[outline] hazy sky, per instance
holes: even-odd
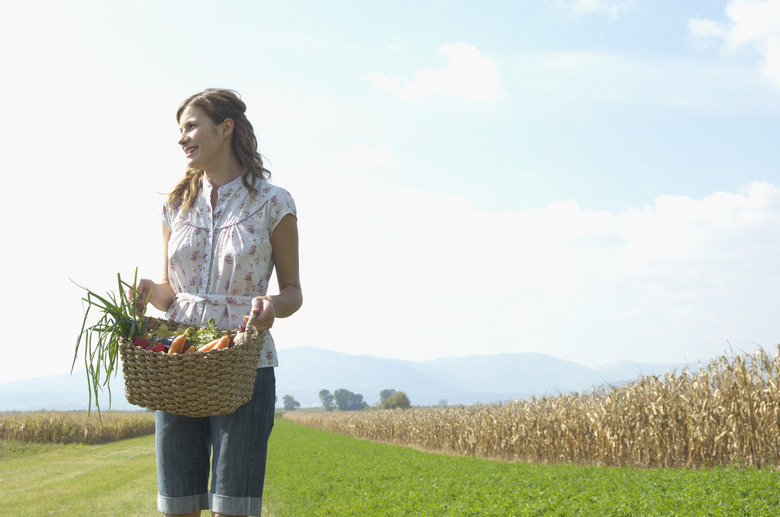
[[[160,207],[166,193],[185,171],[174,112],[183,98],[206,87],[233,87],[244,97],[275,182],[291,191],[298,205],[304,306],[299,313],[273,327],[283,369],[286,348],[308,344],[344,352],[414,360],[507,352],[539,352],[591,366],[625,360],[661,363],[706,360],[730,350],[774,349],[780,338],[780,242],[780,0],[659,2],[647,0],[433,1],[44,1],[32,0],[5,7],[0,22],[3,116],[0,133],[5,178],[6,279],[2,305],[6,336],[0,381],[68,372],[83,313],[78,283],[99,292],[115,291],[116,274],[160,277],[162,266]]]

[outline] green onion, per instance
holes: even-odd
[[[118,296],[110,292],[103,296],[81,286],[88,294],[81,300],[85,303],[84,318],[77,342],[71,372],[72,373],[78,356],[81,343],[84,343],[84,358],[89,389],[89,401],[88,414],[90,414],[94,396],[95,406],[100,414],[99,400],[98,396],[104,385],[107,389],[110,409],[111,395],[109,379],[118,372],[119,343],[120,337],[129,340],[136,336],[144,334],[146,329],[145,304],[139,311],[134,299],[128,299],[128,292],[132,292],[137,284],[137,268],[132,286],[123,280],[118,273]],[[91,309],[99,310],[101,314],[97,322],[87,327]]]

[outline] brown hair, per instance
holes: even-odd
[[[232,149],[244,171],[241,176],[242,182],[253,197],[256,192],[254,185],[256,179],[267,180],[270,176],[270,171],[264,166],[262,157],[258,151],[258,144],[253,127],[245,115],[246,106],[236,91],[225,89],[207,89],[189,97],[181,103],[176,114],[176,120],[179,121],[183,111],[189,106],[200,108],[209,116],[214,124],[219,124],[229,117],[234,123],[232,142]],[[193,205],[202,186],[203,170],[188,168],[184,176],[169,195],[168,200],[172,205],[180,205],[182,211],[187,211]]]

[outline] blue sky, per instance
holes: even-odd
[[[11,259],[2,310],[12,328],[37,328],[25,346],[6,345],[12,359],[0,365],[0,381],[68,372],[82,313],[78,283],[102,292],[114,289],[116,273],[158,277],[162,266],[158,212],[164,196],[185,170],[174,115],[180,100],[206,87],[233,87],[245,100],[276,183],[290,190],[298,203],[304,308],[274,329],[283,368],[285,347],[312,345],[350,353],[416,360],[504,352],[539,352],[593,366],[623,360],[661,363],[706,360],[731,349],[773,348],[778,342],[777,307],[780,212],[779,128],[780,116],[780,0],[663,2],[612,0],[324,2],[32,1],[4,8],[0,29],[5,121],[0,133],[9,186],[4,206]]]

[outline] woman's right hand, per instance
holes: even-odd
[[[137,311],[143,311],[151,297],[152,290],[154,285],[154,281],[144,278],[139,280],[135,287],[127,292],[128,302],[135,302]]]

